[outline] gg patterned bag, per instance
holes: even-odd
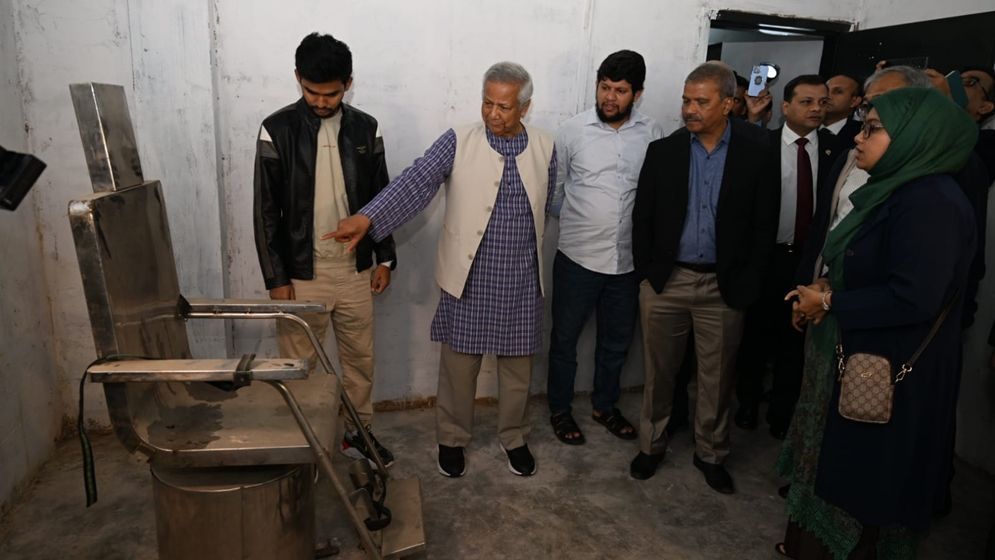
[[[957,298],[956,292],[953,298],[945,307],[937,318],[926,338],[911,358],[901,366],[897,375],[892,376],[894,370],[889,359],[879,355],[867,353],[857,353],[845,358],[842,345],[842,336],[836,348],[838,380],[841,384],[838,410],[840,415],[850,420],[867,423],[884,424],[889,423],[892,413],[895,384],[903,380],[912,369],[915,362],[936,334]]]
[[[838,409],[841,417],[860,422],[884,424],[890,421],[892,411],[894,388],[891,362],[886,358],[875,354],[863,353],[854,354],[844,360],[841,343],[837,348],[837,354],[839,370],[839,380],[841,384]]]

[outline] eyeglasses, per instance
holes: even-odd
[[[984,98],[988,101],[993,101],[992,93],[983,87],[980,78],[972,76],[962,77],[962,85],[966,88],[978,87],[983,92]]]
[[[881,123],[877,122],[865,122],[860,129],[860,133],[862,137],[866,140],[879,131],[886,129]]]
[[[854,112],[853,117],[855,120],[862,121],[866,120],[867,116],[871,108],[870,104],[865,101],[858,106]]]

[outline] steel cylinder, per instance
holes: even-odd
[[[315,535],[314,478],[313,465],[291,465],[188,469],[152,468],[159,560],[269,560],[274,559],[301,560],[314,558]]]

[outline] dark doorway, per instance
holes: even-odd
[[[781,106],[778,101],[783,84],[796,76],[804,74],[824,74],[823,70],[827,68],[827,52],[831,56],[834,50],[836,36],[850,29],[852,25],[848,22],[818,21],[721,10],[712,21],[709,35],[708,60],[721,60],[729,65],[741,76],[748,78],[754,65],[764,62],[773,63],[779,67],[781,77],[770,87],[776,101],[772,106],[771,126],[777,126],[781,119]]]

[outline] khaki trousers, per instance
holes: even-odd
[[[300,315],[311,327],[320,342],[324,343],[328,323],[332,324],[342,370],[343,387],[365,425],[370,425],[372,419],[373,351],[373,298],[370,286],[370,274],[366,272],[357,273],[354,259],[315,259],[315,280],[293,280],[296,300],[320,302],[326,305],[328,312],[319,314],[307,313]],[[280,356],[307,360],[310,373],[316,375],[317,355],[301,327],[279,320],[277,327]],[[346,415],[346,429],[355,430],[354,422]]]
[[[643,336],[645,381],[643,404],[640,420],[640,450],[645,453],[663,453],[666,449],[666,428],[671,415],[675,382],[684,357],[689,329],[693,326],[695,350],[698,362],[696,379],[689,386],[690,400],[696,403],[694,422],[696,453],[705,463],[720,464],[729,453],[729,431],[730,403],[735,385],[734,363],[742,333],[744,313],[726,305],[720,296],[716,275],[676,267],[662,293],[657,294],[647,280],[640,284],[640,316]]]
[[[444,342],[441,346],[440,368],[438,384],[436,414],[438,444],[454,447],[466,447],[471,441],[477,378],[482,360],[482,355],[464,354],[454,351]],[[533,356],[497,356],[498,382],[498,435],[501,445],[510,450],[524,445],[528,429],[526,417]]]

